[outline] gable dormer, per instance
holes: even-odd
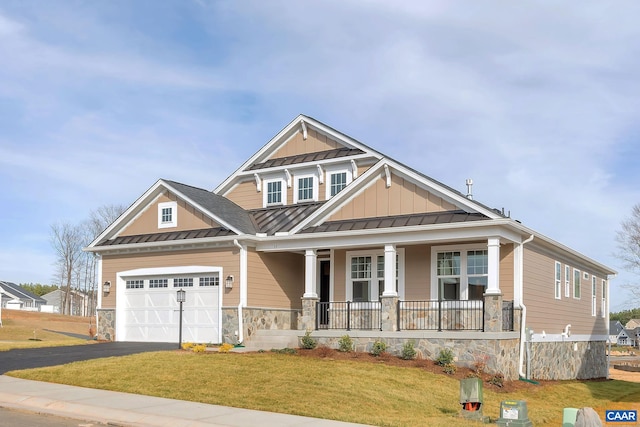
[[[269,142],[214,191],[226,197],[246,209],[255,209],[286,206],[304,203],[321,203],[335,196],[382,157],[379,153],[307,116],[299,116]]]

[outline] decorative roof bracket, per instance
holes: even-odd
[[[324,183],[324,174],[321,166],[319,164],[317,165],[318,177],[319,183],[322,184]]]
[[[285,169],[284,171],[286,179],[286,183],[288,188],[291,188],[292,184],[292,180],[291,175],[288,169]]]
[[[256,173],[254,173],[254,177],[256,182],[256,186],[257,192],[261,192],[261,180],[260,176]]]
[[[386,180],[386,188],[389,188],[391,185],[391,174],[389,168],[387,164],[385,164],[384,167],[385,174]]]
[[[306,140],[308,136],[308,134],[306,124],[303,119],[302,121],[301,119],[301,123],[303,135],[303,140]]]
[[[353,179],[356,179],[358,176],[358,169],[355,160],[352,159],[351,161],[352,173]]]

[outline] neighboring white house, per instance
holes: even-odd
[[[51,307],[50,310],[56,313],[61,313],[79,316],[85,316],[89,315],[87,310],[89,301],[89,296],[82,292],[72,289],[70,291],[70,300],[68,314],[63,306],[65,291],[58,289],[41,296],[46,301],[47,307]]]

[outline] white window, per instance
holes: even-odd
[[[326,198],[327,200],[334,196],[344,189],[352,180],[352,174],[351,170],[347,169],[337,169],[331,170],[327,169],[327,178],[325,182],[326,190]]]
[[[193,278],[174,278],[173,281],[173,287],[176,288],[189,287],[193,287]]]
[[[561,299],[561,263],[556,261],[555,264],[555,298],[557,299]]]
[[[294,203],[310,201],[318,201],[318,189],[316,183],[316,179],[315,175],[301,175],[296,177],[294,184]]]
[[[199,286],[204,287],[215,286],[219,286],[219,277],[217,276],[211,276],[209,277],[201,277],[199,280]]]
[[[369,251],[347,252],[347,289],[346,296],[348,301],[358,302],[367,301],[378,301],[384,290],[384,251]],[[400,298],[404,298],[404,249],[397,249],[396,254],[396,284],[395,288]]]
[[[126,280],[126,289],[140,289],[144,288],[144,281],[142,280]]]
[[[177,226],[177,202],[165,202],[158,204],[158,228],[168,228]]]
[[[488,284],[488,250],[483,248],[463,247],[458,249],[438,248],[432,248],[432,271],[432,283],[437,284],[437,288],[432,289],[432,298],[442,300],[481,300]]]
[[[580,271],[576,269],[573,270],[574,274],[574,298],[579,299],[581,298],[581,278]]]
[[[263,205],[265,206],[286,205],[286,185],[283,179],[274,179],[272,180],[263,180],[264,185],[263,198]]]
[[[565,297],[569,298],[570,296],[570,267],[567,265],[565,265]]]
[[[602,293],[601,298],[601,317],[606,317],[606,310],[607,282],[603,278],[601,288]]]
[[[150,279],[149,282],[149,288],[167,288],[168,286],[168,279]]]
[[[596,277],[592,275],[592,316],[596,316],[597,305],[597,301],[596,294],[597,290]]]

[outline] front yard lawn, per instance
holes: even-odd
[[[461,426],[478,424],[460,419],[459,380],[446,375],[430,372],[418,362],[412,367],[393,366],[380,362],[363,363],[355,360],[338,360],[330,357],[318,358],[272,353],[196,353],[176,350],[94,360],[55,367],[9,372],[15,377],[207,403],[383,426]],[[495,421],[499,414],[500,402],[504,400],[526,400],[530,420],[537,426],[556,426],[561,424],[563,407],[594,407],[603,420],[605,409],[640,409],[640,384],[612,380],[554,382],[541,385],[527,384],[508,394],[484,383],[484,415]]]

